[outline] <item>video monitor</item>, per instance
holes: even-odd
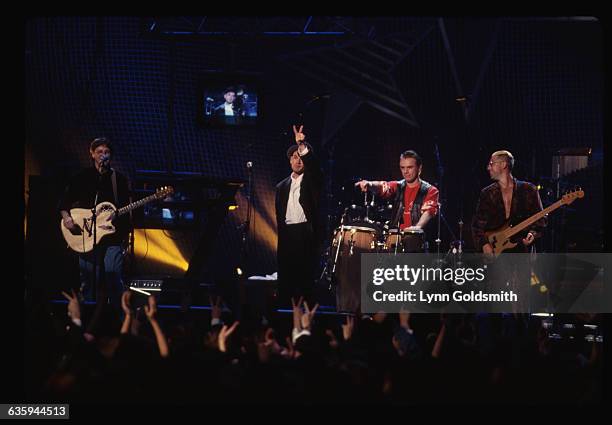
[[[210,72],[202,75],[198,82],[197,97],[198,108],[197,113],[199,123],[204,126],[223,127],[249,127],[256,126],[261,118],[261,95],[257,76],[250,74],[245,74]]]

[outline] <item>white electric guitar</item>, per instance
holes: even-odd
[[[96,223],[95,236],[97,245],[104,236],[115,232],[115,227],[111,222],[116,218],[148,203],[165,197],[173,193],[174,189],[171,186],[158,189],[155,194],[149,196],[118,209],[110,202],[105,202],[99,203],[96,207]],[[73,231],[69,230],[65,225],[63,219],[60,222],[61,230],[69,248],[79,253],[85,253],[90,252],[93,248],[94,242],[93,214],[91,209],[79,208],[74,208],[70,210],[70,214],[77,229]]]

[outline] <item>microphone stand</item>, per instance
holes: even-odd
[[[238,275],[238,291],[239,307],[237,313],[238,318],[242,317],[244,308],[245,308],[247,296],[245,282],[247,268],[246,264],[248,256],[248,237],[250,229],[251,216],[252,212],[252,170],[253,164],[251,161],[247,161],[246,165],[248,174],[247,193],[247,212],[245,221],[238,226],[241,231],[241,242],[240,257],[238,266],[239,270],[236,271]]]
[[[98,177],[98,181],[96,193],[92,210],[93,243],[93,247],[92,251],[93,255],[93,277],[92,288],[97,304],[99,301],[99,295],[105,295],[106,291],[99,291],[99,287],[100,281],[98,271],[98,257],[99,253],[97,251],[97,206],[102,182],[102,178],[105,173],[109,171],[110,167],[107,158],[100,163],[100,172]],[[102,294],[98,293],[102,292]]]
[[[106,291],[99,291],[98,261],[97,242],[97,205],[100,192],[100,188],[102,180],[102,173],[100,173],[98,177],[98,181],[94,203],[92,210],[92,215],[91,222],[93,229],[93,246],[92,250],[93,258],[93,276],[91,284],[94,297],[96,301],[96,305],[86,332],[91,333],[95,327],[97,323],[102,310],[103,303],[101,296],[106,294]]]
[[[441,221],[444,220],[445,225],[450,233],[454,240],[451,244],[449,251],[446,256],[451,253],[455,254],[455,249],[454,245],[456,242],[456,238],[451,228],[443,214],[442,209],[442,203],[438,202],[438,219],[437,238],[435,241],[437,245],[437,263],[440,264],[443,262],[440,257],[441,231]],[[434,145],[434,153],[436,158],[437,164],[437,169],[439,180],[438,188],[440,193],[442,193],[442,186],[444,175],[444,168],[441,161],[439,148],[437,142]],[[434,136],[434,139],[437,139],[437,136]],[[442,199],[445,201],[447,199]],[[463,224],[461,221],[461,225]]]
[[[246,165],[248,172],[248,178],[247,201],[247,213],[245,222],[243,228],[243,234],[242,239],[243,245],[247,239],[250,226],[251,217],[252,211],[252,169],[253,165],[251,161],[248,161]]]
[[[98,268],[97,238],[97,207],[98,199],[100,191],[101,174],[98,179],[98,186],[95,197],[94,201],[94,205],[92,209],[92,217],[93,239],[93,247],[92,251],[93,255],[93,269],[92,290],[95,298],[98,302],[98,273],[97,266]]]
[[[251,161],[247,161],[246,165],[248,174],[247,193],[247,212],[245,220],[240,226],[242,231],[241,244],[241,265],[246,269],[246,261],[248,257],[248,248],[247,250],[248,235],[250,230],[250,226],[252,211],[253,194],[252,179],[253,164]]]

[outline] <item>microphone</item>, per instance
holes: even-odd
[[[205,101],[206,100],[208,102],[214,102],[214,99],[210,97],[206,97]]]
[[[110,159],[110,155],[102,155],[100,160],[101,166],[108,166],[109,164]]]
[[[247,161],[246,165],[247,169],[252,169],[253,165],[254,164],[250,161]]]

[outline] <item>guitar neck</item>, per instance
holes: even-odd
[[[137,201],[129,204],[121,208],[117,211],[117,215],[120,216],[146,204],[159,198],[158,194],[154,194]]]
[[[510,228],[507,235],[508,238],[522,231],[527,227],[564,204],[563,199],[560,199],[546,208],[527,219],[523,221],[517,225]]]

